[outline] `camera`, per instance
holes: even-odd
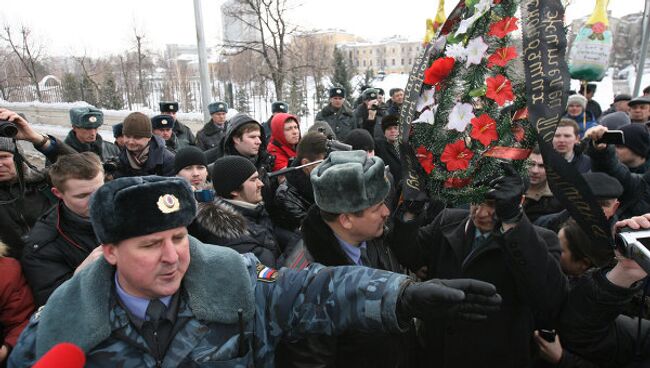
[[[198,203],[199,202],[204,203],[208,203],[213,201],[215,197],[215,195],[214,191],[208,189],[204,189],[202,190],[194,191],[194,196]]]
[[[327,136],[327,140],[326,145],[327,151],[326,155],[328,156],[331,152],[336,151],[352,151],[352,146],[348,144],[343,143],[337,140],[333,139],[331,135],[327,135],[325,128],[319,127],[317,131]]]
[[[650,244],[650,230],[633,230],[629,228],[623,228],[615,236],[615,242],[617,250],[625,257],[633,260],[648,273],[650,273],[650,251],[648,247]]]
[[[119,160],[116,158],[112,158],[110,159],[109,159],[103,163],[102,164],[104,171],[107,174],[112,174],[118,170],[119,168]]]
[[[18,130],[17,126],[13,123],[5,120],[0,120],[0,137],[15,138],[18,132]]]

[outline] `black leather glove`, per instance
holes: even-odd
[[[472,279],[459,279],[447,280],[434,279],[424,282],[413,282],[405,286],[398,300],[397,313],[400,320],[407,320],[414,317],[425,319],[441,318],[453,316],[468,320],[482,320],[487,318],[487,313],[498,310],[501,303],[501,298],[492,284]]]
[[[523,213],[522,202],[522,197],[525,191],[525,185],[523,180],[510,163],[503,163],[502,167],[504,171],[504,175],[493,180],[489,184],[491,188],[486,195],[486,199],[495,200],[495,209],[496,215],[500,218],[502,222],[507,223],[517,222]]]

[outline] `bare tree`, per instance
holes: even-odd
[[[97,102],[99,98],[100,92],[100,86],[94,79],[96,72],[89,72],[90,62],[84,52],[84,55],[80,57],[74,57],[75,61],[78,63],[82,73],[82,78],[83,84],[89,83],[91,88],[88,92],[92,94],[92,96],[86,96],[86,88],[81,89],[84,96],[81,97],[88,103],[93,104]]]
[[[0,97],[3,99],[8,101],[12,95],[13,90],[21,84],[21,71],[22,67],[20,62],[17,57],[10,48],[0,48]]]
[[[44,57],[44,47],[34,39],[30,28],[24,25],[21,26],[18,32],[18,36],[15,35],[10,25],[5,25],[0,38],[7,43],[20,62],[24,70],[27,74],[31,83],[35,88],[37,99],[40,101],[42,97],[39,84],[38,83],[40,79],[39,64],[40,60]]]
[[[123,80],[124,89],[128,108],[130,110],[132,109],[132,105],[130,81],[129,73],[128,60],[122,55],[118,56],[120,63],[120,70]]]
[[[145,62],[148,57],[144,42],[146,36],[143,30],[139,30],[135,25],[133,28],[134,40],[134,44],[136,56],[136,61],[138,77],[138,95],[139,99],[142,104],[147,105],[147,101],[145,91],[145,81],[144,76]]]
[[[277,98],[281,99],[284,94],[284,86],[287,69],[286,55],[288,38],[296,31],[296,27],[289,24],[287,20],[288,6],[288,0],[232,0],[222,7],[228,23],[240,26],[245,31],[234,37],[230,37],[227,33],[224,42],[224,46],[236,53],[247,51],[259,54],[267,70],[262,74],[273,82]]]

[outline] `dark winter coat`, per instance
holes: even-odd
[[[120,155],[120,149],[115,144],[103,140],[101,135],[97,134],[95,142],[89,143],[83,143],[78,140],[73,130],[70,130],[64,141],[68,145],[76,151],[80,153],[89,151],[98,155],[102,162],[115,158]]]
[[[18,259],[21,257],[24,245],[24,238],[34,224],[42,214],[59,201],[51,192],[47,176],[47,168],[36,171],[23,164],[25,185],[24,192],[21,197],[21,190],[18,180],[10,182],[0,182],[0,239],[9,246],[8,256]],[[74,153],[73,149],[61,141],[50,136],[51,142],[47,151],[38,150],[45,155],[47,161],[55,163],[59,156]]]
[[[75,270],[99,244],[89,219],[85,219],[73,213],[61,202],[53,207],[40,218],[28,235],[21,262],[25,276],[33,292],[36,305],[40,306],[45,304],[49,297],[56,288],[73,276]]]
[[[389,243],[401,264],[415,272],[423,266],[428,266],[428,278],[452,279],[457,278],[472,278],[494,284],[503,300],[499,311],[489,315],[487,320],[475,323],[452,319],[426,322],[423,334],[428,354],[428,366],[443,367],[528,367],[531,363],[531,347],[534,343],[532,337],[538,321],[554,321],[566,295],[567,281],[559,267],[558,260],[561,252],[557,235],[545,229],[533,227],[525,215],[516,226],[503,234],[498,230],[493,231],[486,244],[470,253],[476,231],[467,210],[444,209],[431,224],[419,228],[417,221],[403,222],[399,216],[395,218],[393,231],[388,236]],[[500,224],[496,224],[495,229],[500,229]]]
[[[259,259],[261,263],[275,268],[277,255],[277,249],[273,243],[264,243],[253,237],[248,230],[248,221],[239,211],[229,204],[219,199],[215,199],[212,203],[200,203],[197,215],[194,221],[188,228],[190,234],[206,244],[215,244],[231,248],[242,254],[247,253],[252,253]]]
[[[354,112],[345,103],[340,109],[336,110],[329,104],[318,113],[315,120],[318,121],[324,121],[328,123],[339,141],[343,141],[352,130],[360,127],[357,122]]]
[[[114,178],[138,176],[156,175],[163,176],[173,176],[176,174],[174,168],[174,154],[166,148],[164,140],[153,134],[150,141],[149,156],[143,167],[137,170],[132,168],[127,157],[127,149],[122,150],[119,157],[118,167],[114,174]]]
[[[362,103],[356,108],[355,112],[356,126],[368,131],[372,137],[376,139],[384,136],[381,126],[382,114],[381,110],[377,110],[375,117],[375,119],[371,120],[368,119],[369,113],[366,103]]]
[[[605,149],[599,151],[590,145],[588,153],[592,158],[592,170],[603,172],[617,179],[623,187],[623,194],[619,197],[620,205],[617,211],[617,215],[621,220],[640,215],[650,212],[650,171],[643,174],[637,174],[633,173],[616,158],[614,146],[610,145]]]
[[[597,120],[601,117],[603,113],[600,104],[596,101],[592,99],[593,100],[588,100],[586,107],[586,111],[590,113],[593,117],[596,121]]]
[[[388,165],[391,173],[397,186],[400,187],[399,183],[401,182],[402,178],[402,164],[400,158],[396,149],[394,145],[390,143],[384,138],[375,138],[375,154],[383,160],[385,165]]]
[[[6,345],[12,348],[16,345],[19,335],[26,326],[34,310],[34,306],[31,292],[22,274],[20,265],[18,261],[12,258],[2,257],[0,254],[0,346]]]
[[[592,167],[591,157],[583,153],[578,150],[574,150],[574,156],[569,163],[576,168],[577,171],[582,174],[591,171]]]
[[[353,367],[357,368],[372,367],[407,367],[406,356],[408,351],[407,336],[400,334],[373,335],[357,333],[345,333],[339,336],[318,336],[280,344],[276,352],[276,366],[289,368],[310,367],[335,367],[340,368]],[[303,235],[304,246],[296,249],[297,253],[302,253],[304,258],[328,266],[341,266],[354,265],[342,249],[333,232],[321,218],[318,207],[313,205],[304,221],[301,231]],[[401,268],[389,248],[383,244],[382,238],[367,240],[367,252],[370,263],[369,267],[396,272],[400,272]],[[293,262],[295,267],[305,267],[307,263]]]
[[[601,367],[646,367],[650,365],[650,322],[642,319],[640,335],[637,334],[638,320],[620,314],[639,290],[642,284],[632,288],[622,288],[611,283],[606,277],[606,273],[610,269],[603,269],[594,271],[583,276],[573,285],[560,319],[559,333],[563,346],[568,349],[597,363]]]
[[[546,184],[545,190],[540,193],[533,194],[527,193],[525,197],[525,200],[523,205],[524,211],[532,224],[541,216],[559,212],[563,210],[564,206],[557,200]]]
[[[179,141],[179,149],[187,146],[191,146],[195,145],[196,139],[194,135],[189,127],[183,124],[179,120],[175,120],[173,131]]]
[[[305,217],[309,208],[313,205],[314,201],[313,190],[309,176],[301,170],[296,170],[285,175],[286,179],[277,189],[275,195],[275,206],[277,210],[274,215],[274,223],[283,228],[292,231],[298,230],[302,221]],[[294,162],[293,166],[297,166],[299,162]]]
[[[221,127],[218,126],[210,120],[203,126],[201,130],[197,133],[196,144],[197,147],[204,151],[217,147],[220,141],[225,134],[229,122],[225,122]]]
[[[392,99],[388,99],[386,102],[387,111],[387,115],[400,115],[402,104],[396,104]]]
[[[285,113],[278,113],[272,118],[271,125],[271,140],[267,147],[267,152],[274,157],[274,165],[272,170],[275,171],[285,168],[289,165],[290,160],[296,157],[296,146],[290,146],[287,142],[284,135],[284,126],[286,121],[290,119],[295,119],[295,116]]]
[[[165,145],[168,150],[174,154],[179,151],[179,150],[190,146],[185,140],[181,140],[174,134],[176,133],[172,133],[172,136],[167,140],[165,140]]]

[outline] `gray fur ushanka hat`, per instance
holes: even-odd
[[[383,161],[378,157],[369,158],[365,151],[335,151],[330,154],[327,159],[312,171],[310,177],[314,192],[315,203],[320,209],[334,214],[351,213],[363,210],[379,203],[384,200],[389,191],[390,186],[385,173],[385,167]]]

